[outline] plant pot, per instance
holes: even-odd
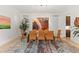
[[[21,33],[22,37],[21,35],[21,40],[25,39],[26,37],[26,33],[27,32],[23,31]]]

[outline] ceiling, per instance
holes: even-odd
[[[67,6],[63,5],[15,5],[11,6],[11,7],[15,8],[19,11],[23,13],[59,13],[67,11],[68,7],[67,9]]]

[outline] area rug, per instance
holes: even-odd
[[[60,43],[64,46],[60,46],[59,48],[56,48],[54,44],[50,42],[49,43],[43,42],[45,41],[40,41],[37,46],[37,42],[33,41],[34,42],[28,43],[25,42],[27,41],[22,41],[24,42],[17,42],[13,47],[9,47],[11,48],[7,50],[6,53],[75,53],[79,52],[79,48],[78,50],[77,48],[68,46],[68,44],[64,42]],[[29,48],[28,45],[28,44],[29,44]]]

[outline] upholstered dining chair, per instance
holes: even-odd
[[[39,51],[40,47],[42,48],[43,52],[44,52],[45,47],[44,43],[45,45],[45,35],[44,30],[38,30],[37,39],[37,46]],[[40,43],[41,43],[41,44],[40,45]]]
[[[54,39],[54,32],[52,31],[46,31],[45,34],[46,32],[45,36],[46,42],[46,47],[47,51],[49,51],[49,47],[50,49],[51,53],[52,51],[50,47],[50,45],[52,41],[53,43]]]
[[[27,43],[28,41],[27,48],[31,47],[30,46],[31,42],[36,41],[37,37],[37,33],[36,35],[37,30],[33,30],[31,31],[30,31],[28,36],[28,40]]]

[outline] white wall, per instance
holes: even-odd
[[[0,45],[1,45],[7,42],[8,41],[13,39],[17,37],[17,35],[18,37],[20,33],[19,32],[19,28],[18,30],[19,24],[18,26],[19,22],[18,19],[19,21],[18,15],[19,17],[19,12],[18,11],[14,9],[9,6],[10,7],[6,6],[0,6],[0,15],[7,16],[5,17],[10,17],[11,21],[11,29],[0,29]]]

